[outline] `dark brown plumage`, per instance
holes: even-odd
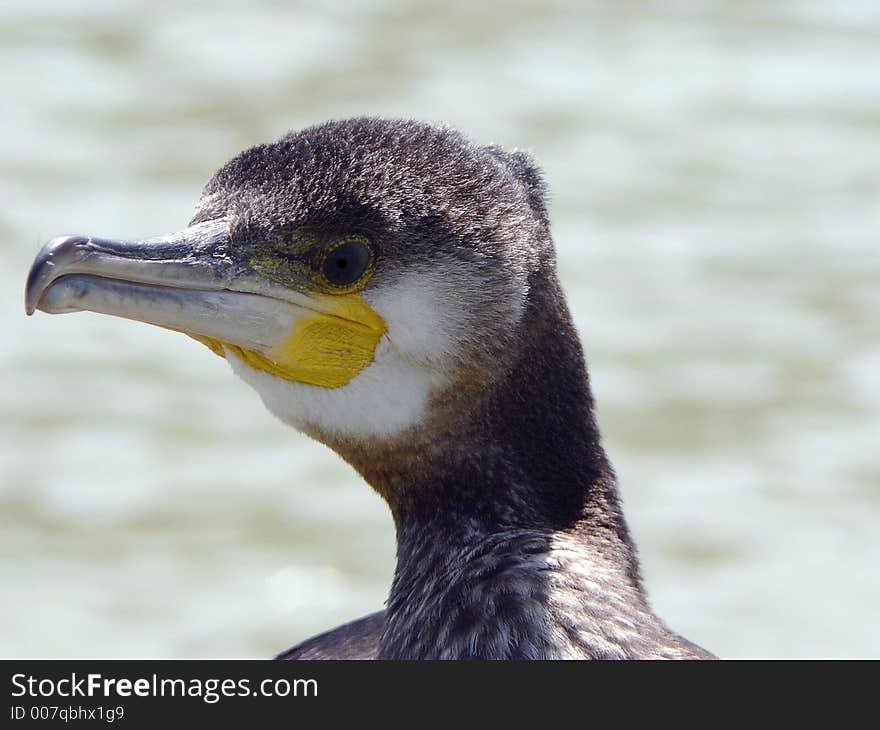
[[[437,271],[465,267],[480,286],[462,291],[457,305],[472,314],[478,333],[457,356],[458,369],[450,385],[434,397],[424,422],[391,439],[344,439],[316,427],[310,432],[349,461],[388,502],[397,528],[398,563],[387,610],[310,640],[282,654],[283,658],[507,658],[572,656],[603,658],[671,657],[704,658],[712,655],[671,632],[648,608],[639,576],[636,553],[620,508],[615,478],[600,442],[582,350],[558,282],[541,175],[528,155],[475,145],[456,132],[410,121],[358,119],[315,127],[249,151],[227,164],[209,185],[197,221],[224,215],[239,220],[240,236],[265,241],[268,231],[305,227],[363,232],[381,245],[379,268],[388,279],[427,265]],[[508,329],[507,300],[521,297],[522,310],[515,327]]]

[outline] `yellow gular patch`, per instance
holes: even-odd
[[[315,296],[329,312],[305,310],[303,316],[297,319],[287,337],[266,354],[260,353],[206,337],[195,337],[218,355],[225,357],[224,347],[233,352],[250,366],[288,380],[329,388],[342,387],[373,361],[376,346],[387,329],[384,320],[357,293],[339,296]]]

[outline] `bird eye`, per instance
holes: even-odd
[[[363,275],[369,266],[371,259],[370,249],[363,242],[355,240],[348,240],[333,248],[326,256],[322,265],[322,272],[326,280],[333,286],[344,287],[356,283]]]

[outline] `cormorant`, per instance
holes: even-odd
[[[649,608],[639,573],[635,547],[623,517],[614,474],[600,441],[582,349],[559,284],[541,173],[529,154],[474,143],[453,129],[408,120],[356,119],[324,123],[248,149],[223,166],[208,182],[189,227],[167,236],[128,243],[76,235],[53,239],[37,255],[27,282],[26,309],[57,313],[88,310],[147,322],[191,335],[228,361],[277,417],[330,447],[355,468],[389,505],[397,532],[397,565],[386,609],[306,641],[280,655],[284,658],[712,658],[711,654],[670,630]]]

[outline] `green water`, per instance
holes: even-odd
[[[27,267],[42,242],[62,232],[131,237],[174,230],[187,222],[203,182],[239,149],[314,122],[359,114],[400,115],[450,122],[479,140],[530,149],[546,168],[561,275],[588,354],[606,444],[617,469],[653,604],[674,628],[724,656],[880,656],[880,250],[880,5],[874,2],[476,3],[456,9],[448,2],[341,3],[322,11],[289,3],[6,2],[0,4],[0,196],[0,586],[0,656],[264,656],[343,620],[381,607],[393,568],[393,529],[382,502],[333,454],[275,421],[221,360],[190,339],[139,324],[88,314],[24,317],[22,298]]]

